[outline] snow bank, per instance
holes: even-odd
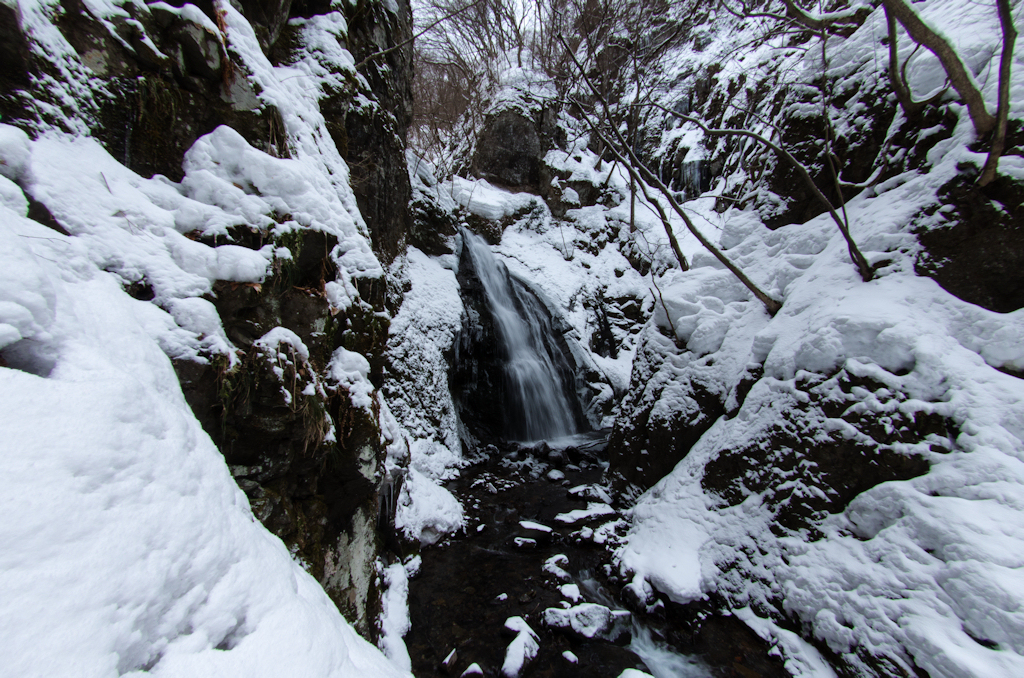
[[[429,257],[411,246],[398,265],[411,286],[390,326],[387,353],[390,371],[385,393],[408,444],[408,459],[390,459],[389,464],[407,463],[410,470],[401,496],[396,523],[409,537],[425,543],[434,543],[444,535],[462,528],[465,520],[462,508],[457,499],[439,483],[451,477],[463,465],[458,417],[448,386],[448,361],[445,356],[451,352],[461,325],[462,303],[454,272],[445,266],[443,258]]]
[[[661,357],[649,395],[667,413],[683,411],[687,381],[704,374],[730,412],[709,429],[672,473],[643,495],[632,510],[633,527],[618,555],[623,569],[638,573],[676,601],[685,602],[716,592],[758,633],[778,646],[795,675],[832,675],[818,651],[771,620],[797,619],[811,638],[866,675],[884,665],[897,672],[919,667],[933,676],[1007,676],[1023,674],[1024,589],[1017,573],[1024,545],[1024,417],[1024,382],[1004,372],[1018,370],[1024,357],[1024,310],[998,314],[961,301],[913,271],[917,245],[910,229],[940,227],[941,213],[929,218],[939,188],[956,176],[958,163],[982,164],[984,157],[967,149],[974,136],[965,108],[953,105],[959,119],[952,137],[929,151],[930,165],[865,191],[846,205],[853,234],[870,261],[882,263],[875,281],[862,283],[835,228],[826,216],[769,232],[756,211],[714,213],[700,201],[689,204],[699,218],[721,230],[720,243],[747,274],[785,304],[774,319],[708,257],[694,257],[690,273],[669,272],[659,283],[665,299],[645,337],[645,349]],[[850,441],[924,460],[927,472],[911,479],[883,482],[861,493],[841,512],[821,517],[814,536],[807,530],[784,530],[776,521],[778,508],[769,492],[743,490],[727,500],[709,477],[717,460],[734,450],[757,449],[768,455],[786,453],[770,447],[779,427],[789,425],[800,435]],[[981,82],[988,101],[995,101],[995,14],[989,7],[932,0],[918,5],[926,19],[950,35]],[[829,41],[833,66],[841,76],[868,82],[880,76],[870,64],[885,23],[879,8],[853,37]],[[830,416],[808,398],[807,383],[840,372],[881,385],[855,391],[858,402],[841,415]],[[950,430],[881,446],[848,423],[850,415],[865,416],[884,428],[892,422],[935,416],[949,422]],[[794,504],[814,495],[817,470],[812,465],[779,479],[770,492],[791,492]],[[939,82],[929,75],[928,56],[911,69],[920,92]],[[1024,111],[1024,75],[1015,70],[1013,111]],[[752,368],[764,371],[745,399],[735,389]],[[858,125],[858,110],[850,110],[838,124]],[[1004,170],[1012,175],[1020,160],[1009,157]],[[821,69],[809,56],[804,67]]]
[[[156,307],[126,296],[116,275],[97,270],[87,239],[62,236],[0,206],[2,293],[0,327],[13,328],[20,337],[19,369],[0,368],[0,395],[7,420],[0,461],[4,519],[0,532],[5,547],[0,558],[0,651],[11,674],[26,676],[65,674],[112,676],[144,671],[157,676],[277,676],[301,669],[309,675],[402,675],[346,624],[319,585],[292,560],[282,543],[256,522],[215,447],[197,423],[182,396],[175,374],[150,325]]]
[[[411,629],[408,604],[409,586],[409,576],[405,566],[399,562],[385,568],[383,576],[386,592],[382,599],[381,630],[380,646],[385,655],[400,668],[406,671],[411,671],[411,660],[403,638]]]

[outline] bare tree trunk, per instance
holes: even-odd
[[[1010,103],[1010,78],[1014,44],[1017,36],[1017,32],[1013,22],[1009,0],[997,0],[998,11],[1003,35],[1003,44],[1000,62],[996,127],[989,153],[978,184],[984,186],[990,183],[995,179],[999,160],[1005,149],[1006,136]]]
[[[882,0],[887,11],[892,13],[914,40],[928,49],[939,59],[952,85],[966,104],[976,132],[980,137],[987,134],[996,126],[996,118],[987,111],[983,97],[976,84],[951,44],[943,37],[922,21],[915,11],[903,0]]]
[[[914,120],[925,107],[938,101],[948,89],[948,85],[925,101],[914,101],[913,94],[906,80],[906,67],[912,57],[913,52],[901,68],[899,64],[897,24],[896,18],[888,7],[884,7],[887,22],[889,45],[889,62],[888,73],[894,91],[908,121]]]

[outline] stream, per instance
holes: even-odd
[[[661,678],[700,677],[713,675],[700,659],[676,652],[660,639],[658,631],[627,614],[600,583],[610,573],[608,545],[620,537],[626,525],[609,505],[607,491],[599,485],[607,463],[601,461],[605,440],[595,434],[581,434],[546,444],[487,446],[449,487],[466,507],[468,518],[465,531],[437,547],[424,549],[419,573],[411,580],[409,604],[412,629],[406,638],[415,676],[503,675],[502,669],[517,634],[505,628],[508,619],[520,616],[537,635],[539,648],[520,676],[587,676],[615,678],[630,668]],[[568,617],[544,610],[572,607],[577,611],[576,629],[551,627],[544,617]],[[594,602],[606,609],[579,606]]]
[[[467,511],[466,529],[421,553],[418,572],[410,572],[409,603],[411,630],[405,638],[415,676],[585,676],[617,678],[633,669],[658,678],[700,677],[713,675],[700,659],[675,652],[663,641],[657,629],[630,615],[601,584],[618,584],[608,550],[623,537],[628,526],[613,507],[609,490],[601,485],[607,466],[604,435],[578,432],[588,426],[574,413],[573,372],[555,337],[550,316],[537,297],[523,282],[512,277],[483,239],[463,229],[462,264],[467,275],[475,275],[483,295],[481,313],[490,316],[494,335],[495,374],[464,408],[479,407],[481,399],[500,403],[497,430],[469,440],[468,465],[447,486]],[[480,327],[463,326],[469,337]],[[477,369],[469,369],[473,379],[480,379]],[[547,441],[527,443],[503,442],[512,440]],[[472,361],[472,345],[463,359]]]

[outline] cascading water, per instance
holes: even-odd
[[[509,438],[527,441],[558,438],[575,434],[577,430],[572,408],[563,386],[563,380],[555,362],[559,357],[553,344],[550,319],[537,299],[519,283],[511,278],[506,268],[493,254],[484,239],[464,230],[462,234],[465,247],[481,282],[494,321],[497,337],[504,355],[503,374],[507,412],[505,432]]]

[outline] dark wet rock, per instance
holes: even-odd
[[[474,174],[495,184],[510,188],[531,189],[538,190],[540,182],[540,169],[542,157],[542,146],[537,121],[526,117],[518,111],[506,110],[493,115],[487,120],[478,140],[472,166]]]
[[[565,450],[559,449],[552,449],[547,453],[546,458],[551,465],[557,468],[564,467],[567,462],[567,456]]]
[[[783,420],[769,428],[766,440],[758,440],[738,449],[724,449],[705,465],[702,486],[722,498],[726,505],[735,506],[752,494],[761,496],[763,505],[774,513],[773,528],[781,532],[807,530],[812,540],[816,533],[815,526],[830,514],[842,512],[856,496],[883,482],[912,479],[927,472],[929,464],[923,457],[896,449],[895,444],[955,439],[957,433],[952,422],[936,414],[906,414],[896,405],[907,398],[878,382],[841,372],[831,378],[815,377],[796,382],[807,397],[807,405],[798,411],[786,411]],[[822,415],[828,418],[841,419],[869,438],[870,443],[814,428],[813,422],[822,420]],[[862,388],[872,392],[881,404],[882,416],[862,412],[852,406],[863,399]]]
[[[977,172],[970,171],[959,175],[939,190],[939,203],[953,207],[950,211],[921,215],[920,219],[932,224],[936,221],[945,221],[942,225],[918,229],[917,235],[922,248],[915,267],[916,273],[932,278],[949,292],[964,300],[994,311],[1005,313],[1024,307],[1024,249],[1020,245],[1024,240],[1024,184],[1002,176],[984,189],[977,186]]]
[[[432,256],[438,256],[455,253],[452,244],[457,233],[459,224],[454,214],[443,209],[432,196],[426,193],[418,193],[410,204],[411,218],[409,237],[409,244]]]
[[[550,445],[545,441],[543,441],[529,449],[529,454],[538,459],[545,459],[550,453],[552,451]]]
[[[821,141],[827,133],[824,119],[820,116],[799,115],[794,112],[784,115],[781,127],[781,143],[804,166],[809,167],[815,184],[834,206],[854,198],[862,189],[846,188],[840,197],[822,156]],[[837,138],[833,145],[836,155],[843,159],[840,170],[844,180],[850,183],[859,183],[869,178],[882,147],[895,109],[885,101],[868,92],[856,94],[864,97],[864,104],[875,119],[875,124],[859,128],[854,136]],[[804,223],[827,210],[791,164],[779,159],[775,170],[766,176],[770,190],[783,197],[785,208],[766,215],[765,224],[772,229],[795,223]],[[789,110],[795,111],[797,102],[805,103],[821,96],[817,89],[805,87],[786,91],[780,94],[790,106]],[[894,167],[892,174],[899,173]]]
[[[408,128],[412,115],[412,81],[411,8],[408,0],[396,0],[393,4],[397,11],[389,11],[388,3],[363,1],[345,5],[348,24],[348,48],[358,63],[377,53],[408,41],[407,45],[367,62],[359,71],[369,83],[375,105],[363,106],[354,98],[355,88],[327,97],[321,107],[329,121],[328,128],[339,150],[349,165],[352,185],[360,211],[369,229],[375,252],[388,264],[403,250],[413,221],[409,207],[412,195],[405,154]]]
[[[277,40],[290,15],[292,0],[238,0],[243,13],[253,26],[255,32],[261,47],[265,53],[269,54],[272,47]]]
[[[20,29],[18,20],[19,10],[7,4],[0,4],[0,119],[7,121],[16,118],[27,102],[25,97],[16,93],[30,86],[30,65],[31,55],[27,40]]]
[[[26,216],[35,221],[64,235],[69,235],[69,233],[56,219],[44,204],[34,199],[30,196],[25,196],[28,198],[29,208]]]

